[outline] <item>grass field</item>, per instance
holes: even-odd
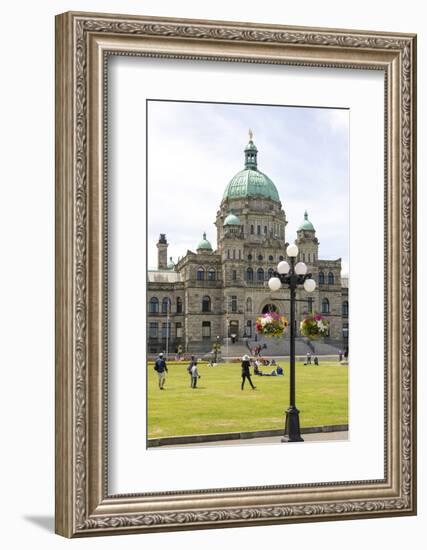
[[[216,367],[199,364],[200,377],[197,389],[190,389],[190,377],[186,369],[186,364],[169,363],[164,392],[158,389],[157,375],[151,362],[148,366],[148,438],[156,438],[170,436],[263,430],[283,428],[284,422],[284,412],[289,403],[289,362],[279,361],[284,370],[284,376],[277,377],[251,376],[257,390],[252,390],[246,381],[244,390],[240,390],[241,382],[241,365],[236,363],[222,364]],[[339,363],[322,361],[320,366],[305,366],[301,363],[297,363],[296,374],[297,385],[296,404],[300,411],[301,426],[315,426],[344,424],[348,423],[348,367],[339,365]],[[268,373],[270,369],[266,367],[262,370]]]

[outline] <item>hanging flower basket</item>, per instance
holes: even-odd
[[[284,317],[275,312],[269,312],[257,318],[256,323],[256,329],[258,333],[268,337],[280,337],[284,335],[288,326],[288,320]]]
[[[320,314],[316,313],[307,317],[301,321],[300,326],[300,330],[302,335],[309,338],[311,340],[327,336],[329,329],[329,324],[327,320]]]

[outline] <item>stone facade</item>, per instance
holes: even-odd
[[[227,188],[216,215],[217,248],[214,252],[205,234],[195,253],[189,250],[175,265],[172,261],[166,265],[168,243],[163,233],[158,242],[158,270],[148,271],[148,352],[153,353],[167,350],[174,353],[179,345],[187,352],[209,351],[218,336],[221,342],[233,335],[238,339],[254,339],[256,317],[273,307],[289,318],[289,303],[281,300],[290,298],[286,289],[272,294],[267,283],[280,260],[287,259],[286,216],[274,185],[269,178],[257,170],[255,146],[251,140],[245,151],[246,159],[245,170],[235,176]],[[341,259],[329,260],[319,258],[319,243],[313,226],[305,213],[303,222],[298,230],[295,242],[299,249],[298,261],[304,261],[316,282],[316,290],[309,295],[302,289],[297,292],[297,299],[312,299],[311,304],[297,301],[297,326],[310,309],[325,314],[330,324],[329,340],[341,347],[346,347],[348,338],[348,280],[341,280]],[[250,178],[255,173],[257,186],[251,186]],[[238,176],[236,185],[229,187]]]

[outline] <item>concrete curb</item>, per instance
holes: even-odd
[[[147,444],[148,448],[153,447],[190,444],[244,439],[258,438],[280,436],[283,434],[283,429],[275,429],[273,430],[266,430],[247,432],[235,432],[212,434],[205,434],[189,436],[178,436],[159,438],[148,439]],[[342,431],[348,431],[348,424],[343,425],[330,425],[315,427],[309,427],[301,428],[301,434],[337,432]]]

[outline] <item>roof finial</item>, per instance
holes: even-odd
[[[206,232],[204,232],[203,235],[203,239],[206,240]]]
[[[304,217],[305,221],[306,220],[308,219],[308,215],[307,210],[305,210]]]
[[[253,132],[251,128],[250,127],[248,132],[249,134],[249,140],[252,141],[253,139]]]

